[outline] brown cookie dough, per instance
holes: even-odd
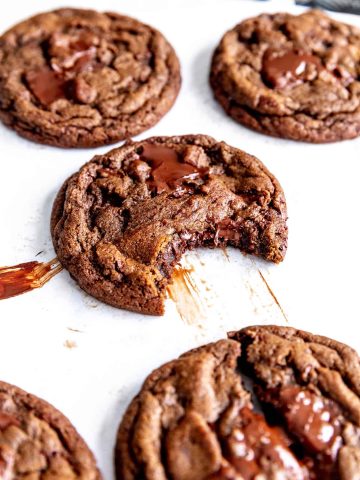
[[[189,135],[177,137],[155,137],[136,143],[130,142],[101,156],[97,156],[66,181],[55,200],[52,214],[51,227],[54,246],[60,262],[85,291],[97,298],[114,306],[148,314],[163,314],[167,286],[171,280],[172,272],[185,250],[203,246],[212,247],[230,245],[277,263],[283,260],[287,244],[286,209],[284,194],[278,182],[259,160],[238,149],[203,135]]]
[[[92,147],[112,143],[137,134],[153,126],[173,105],[180,87],[180,66],[174,50],[160,32],[131,18],[114,13],[65,8],[37,15],[16,25],[0,37],[0,119],[23,136],[37,142],[63,147]]]
[[[360,29],[335,21],[321,11],[311,10],[297,16],[286,13],[266,14],[245,20],[224,35],[214,54],[211,68],[210,81],[216,98],[228,114],[240,123],[266,134],[291,139],[312,142],[329,142],[357,137],[360,133]]]
[[[101,480],[101,476],[92,453],[67,418],[48,403],[16,387],[0,381],[0,479],[9,480]]]
[[[118,432],[115,454],[117,480],[253,480],[257,479],[270,480],[356,480],[360,472],[360,359],[352,349],[333,340],[290,328],[258,326],[234,332],[229,340],[224,340],[196,349],[161,367],[150,375],[126,411]]]

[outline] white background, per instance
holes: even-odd
[[[116,430],[124,409],[152,369],[190,348],[225,335],[226,331],[251,324],[272,323],[287,324],[259,275],[260,270],[277,297],[291,325],[333,337],[360,349],[359,334],[359,221],[360,139],[325,145],[311,145],[267,137],[250,131],[228,118],[213,99],[208,84],[209,65],[212,52],[223,33],[243,18],[265,11],[300,10],[286,0],[267,2],[249,2],[245,0],[190,1],[110,0],[73,1],[72,5],[127,13],[160,29],[175,47],[182,65],[183,86],[175,106],[155,127],[139,136],[206,133],[259,157],[277,177],[285,190],[289,213],[289,251],[283,264],[275,266],[228,249],[229,260],[221,250],[195,252],[186,256],[183,263],[194,268],[193,279],[200,291],[201,303],[196,321],[188,322],[180,317],[174,303],[169,299],[165,317],[148,317],[115,309],[100,303],[82,292],[64,270],[43,288],[18,297],[0,302],[0,378],[47,399],[67,415],[94,451],[105,479],[113,479],[112,455]],[[111,146],[92,150],[65,150],[33,144],[0,125],[1,180],[0,197],[0,265],[11,265],[36,259],[44,261],[55,257],[49,231],[49,216],[54,196],[65,179],[95,154],[107,151]],[[33,0],[25,2],[12,0],[3,5],[0,26],[2,31],[29,15],[60,6],[62,2]],[[360,25],[360,17],[337,16]],[[74,342],[74,348],[67,348],[68,342]]]

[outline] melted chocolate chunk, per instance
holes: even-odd
[[[324,453],[334,459],[341,444],[339,436],[341,432],[340,411],[336,404],[330,400],[325,399],[306,389],[296,386],[289,386],[281,389],[279,396],[280,401],[289,430],[308,450],[314,453]]]
[[[150,144],[145,144],[140,158],[151,166],[151,177],[147,182],[149,188],[159,194],[165,192],[169,192],[181,190],[187,190],[185,183],[200,177],[205,174],[205,169],[200,169],[194,166],[181,161],[180,155],[174,150],[168,147]]]
[[[313,55],[302,53],[298,53],[294,51],[288,51],[283,53],[279,53],[270,49],[265,52],[263,60],[262,74],[270,84],[276,88],[282,88],[299,83],[306,79],[309,80],[309,67],[311,64],[312,68],[311,76],[316,76],[321,66],[321,61]]]
[[[286,472],[287,476],[291,474],[291,478],[295,480],[305,480],[307,476],[293,454],[288,447],[289,443],[287,438],[280,428],[269,426],[263,416],[254,412],[249,407],[243,407],[239,413],[239,423],[232,431],[226,441],[227,458],[244,480],[252,480],[257,476],[270,474],[274,470],[275,465],[278,472]],[[265,464],[262,460],[264,458],[268,460]]]
[[[83,103],[90,103],[94,100],[96,95],[83,79],[78,78],[75,82],[70,81],[78,74],[84,71],[92,70],[96,53],[96,49],[94,44],[98,43],[98,38],[88,32],[82,32],[74,36],[56,33],[52,35],[47,47],[47,52],[50,59],[49,63],[50,67],[46,66],[37,70],[26,73],[26,80],[32,92],[43,105],[48,106],[53,102],[62,98],[73,98]]]
[[[53,70],[62,73],[66,71],[77,73],[87,70],[91,70],[96,56],[96,49],[95,45],[100,41],[94,34],[86,31],[83,31],[76,35],[69,35],[57,33],[53,34],[49,42],[49,46],[48,53],[51,57],[50,63]]]
[[[63,77],[63,76],[51,70],[47,66],[40,69],[33,71],[27,73],[26,78],[29,87],[34,95],[43,105],[48,106],[55,101],[62,98],[66,98],[66,93],[67,81]]]

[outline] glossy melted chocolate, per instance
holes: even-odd
[[[230,463],[242,477],[245,480],[253,480],[258,475],[271,474],[272,465],[276,465],[277,469],[292,475],[293,480],[303,480],[307,479],[302,468],[288,447],[287,438],[279,428],[268,426],[263,416],[254,412],[245,406],[239,413],[239,417],[241,420],[238,427],[233,430],[226,442],[227,457]],[[268,465],[263,465],[258,459],[266,457],[269,461]]]
[[[46,67],[41,68],[41,69],[29,72],[26,76],[27,83],[32,92],[39,101],[44,105],[48,106],[55,101],[62,98],[66,98],[66,80],[59,74]]]
[[[43,286],[48,281],[59,272],[60,272],[62,268],[56,257],[49,262],[43,263],[35,261],[24,263],[9,267],[0,267],[0,300],[10,298]]]
[[[43,105],[48,106],[55,101],[64,98],[72,98],[74,91],[72,87],[72,79],[77,73],[91,69],[96,55],[96,49],[94,45],[96,38],[89,34],[84,33],[76,36],[55,34],[51,37],[47,46],[47,51],[50,58],[49,65],[29,72],[26,76],[26,81],[30,89],[35,96]]]
[[[311,64],[315,66],[318,72],[321,67],[321,62],[319,58],[310,54],[303,53],[299,53],[292,51],[278,54],[270,49],[265,52],[263,60],[262,73],[268,82],[275,88],[281,88],[301,82],[304,77],[307,67]]]
[[[48,52],[51,57],[50,63],[53,70],[62,73],[66,71],[74,72],[75,73],[91,69],[96,53],[96,49],[95,45],[98,40],[94,35],[89,32],[84,31],[77,35],[53,34],[49,42]]]
[[[204,169],[200,169],[183,161],[176,151],[168,147],[152,144],[144,144],[140,159],[151,165],[151,177],[147,182],[150,189],[158,194],[165,192],[167,193],[180,190],[188,190],[186,183],[202,176],[206,173]]]
[[[290,441],[284,432],[279,428],[268,425],[263,415],[253,412],[249,407],[244,407],[239,412],[238,418],[229,435],[223,441],[224,454],[228,464],[221,467],[219,471],[211,475],[207,480],[250,480],[271,478],[275,468],[280,478],[290,478],[294,480],[308,480],[308,473],[297,460],[289,448]]]
[[[340,412],[336,404],[330,400],[325,401],[314,393],[306,389],[296,386],[290,386],[281,389],[280,394],[280,402],[290,432],[299,439],[304,446],[312,453],[327,453],[331,458],[335,458],[338,449],[341,445],[339,443],[340,439],[341,427],[339,420]]]

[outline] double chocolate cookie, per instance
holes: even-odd
[[[34,16],[8,30],[0,39],[0,117],[4,123],[32,141],[64,147],[91,147],[111,143],[137,134],[154,125],[173,105],[180,87],[180,69],[178,60],[173,49],[160,32],[131,18],[114,13],[103,13],[87,10],[65,8]]]
[[[54,246],[60,261],[82,288],[95,297],[114,306],[148,314],[163,314],[166,292],[174,267],[186,250],[202,246],[212,247],[230,245],[277,263],[283,260],[287,244],[286,209],[284,194],[277,180],[258,159],[240,150],[206,136],[190,135],[175,137],[155,137],[136,143],[130,142],[104,155],[95,157],[65,182],[54,203],[51,221],[51,228]]]
[[[333,340],[290,328],[262,327],[247,328],[231,335],[231,339],[217,342],[189,352],[155,371],[146,380],[140,392],[131,403],[119,428],[115,455],[118,480],[146,479],[151,480],[276,480],[354,480],[359,478],[360,470],[360,359],[352,349]]]
[[[40,399],[4,382],[0,382],[0,478],[6,480],[100,480],[101,476],[97,468],[95,459],[88,447],[68,420],[51,405]]]
[[[215,52],[213,57],[210,80],[215,96],[228,114],[240,123],[266,134],[297,140],[313,142],[328,142],[352,138],[360,135],[360,32],[358,28],[335,21],[320,11],[309,11],[297,16],[286,13],[264,14],[244,21],[225,34]]]

